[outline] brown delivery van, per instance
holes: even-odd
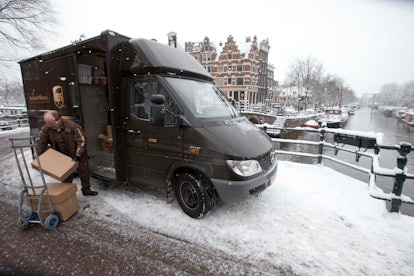
[[[88,154],[90,158],[90,168],[93,175],[107,180],[159,187],[166,191],[169,203],[176,198],[182,209],[189,216],[197,218],[207,214],[214,208],[216,200],[227,202],[242,201],[261,192],[271,185],[277,170],[277,162],[272,142],[268,136],[238,112],[212,83],[212,78],[193,57],[175,48],[148,39],[132,39],[112,31],[105,31],[99,36],[20,61],[31,132],[35,137],[43,123],[42,118],[44,110],[56,109],[65,117],[73,119],[82,125],[88,138]]]

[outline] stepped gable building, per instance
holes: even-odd
[[[258,93],[258,101],[263,103],[267,100],[271,100],[271,95],[273,95],[273,71],[272,67],[268,63],[268,59],[270,48],[268,39],[267,39],[260,42],[259,49],[259,55],[260,59],[259,68]]]
[[[267,63],[268,54],[270,47],[267,41],[261,43],[259,48],[256,36],[252,39],[249,36],[244,43],[237,44],[231,34],[224,45],[221,42],[218,47],[206,36],[202,42],[185,42],[185,51],[195,57],[213,77],[215,86],[221,90],[229,99],[233,99],[242,110],[258,103],[264,103],[269,94],[269,89],[273,89],[273,71],[273,67],[269,67]],[[272,78],[271,85],[269,85],[269,77]]]
[[[213,67],[215,66],[215,62],[217,59],[217,51],[216,47],[213,42],[212,44],[210,41],[208,37],[205,37],[203,41],[204,42],[186,42],[185,45],[185,52],[190,54],[203,65],[206,70],[211,74],[212,74]]]

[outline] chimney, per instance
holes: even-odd
[[[168,45],[174,48],[177,48],[177,33],[173,32],[170,32],[167,34],[168,38]]]

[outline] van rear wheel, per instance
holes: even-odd
[[[215,200],[214,194],[208,181],[204,178],[197,178],[193,175],[188,173],[183,173],[178,175],[175,186],[175,191],[176,197],[180,206],[185,213],[189,216],[193,218],[200,218],[206,215],[214,208]]]

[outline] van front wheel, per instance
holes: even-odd
[[[207,180],[203,178],[198,179],[191,174],[187,173],[183,173],[178,175],[175,186],[176,197],[180,206],[184,212],[188,215],[193,218],[200,218],[205,215],[206,215],[214,208],[215,200],[213,192]]]

